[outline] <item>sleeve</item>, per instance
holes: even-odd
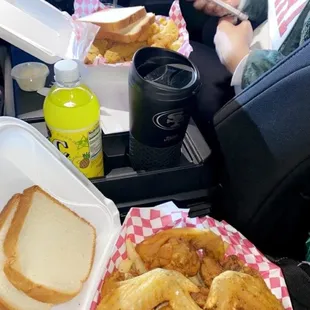
[[[305,20],[302,31],[301,35],[300,44],[301,45],[303,45],[308,39],[309,41],[310,35],[310,12],[309,12]]]
[[[268,0],[241,0],[240,2],[239,9],[244,12],[248,15],[250,20],[258,25],[262,23],[267,20],[268,16]]]
[[[251,84],[266,72],[280,61],[286,57],[278,51],[264,50],[255,50],[250,53],[247,58],[246,63],[244,66],[241,86],[244,88]]]
[[[249,55],[248,55],[243,58],[243,59],[239,64],[234,73],[231,82],[231,86],[239,86],[241,87],[243,75],[245,70],[245,67],[247,63],[247,58],[248,60]]]

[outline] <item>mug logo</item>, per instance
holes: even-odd
[[[157,127],[164,130],[174,130],[180,127],[184,121],[185,119],[185,115],[183,110],[181,109],[175,109],[177,110],[172,110],[159,113],[153,116],[153,122],[155,125]]]

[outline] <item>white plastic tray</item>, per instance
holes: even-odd
[[[121,227],[118,210],[113,202],[102,195],[87,178],[82,175],[60,152],[33,127],[20,120],[7,117],[0,117],[0,212],[14,193],[21,192],[26,188],[35,184],[40,186],[51,195],[91,223],[95,227],[97,232],[96,253],[93,268],[88,281],[84,284],[82,292],[70,302],[53,307],[52,310],[89,310],[98,285],[102,277],[102,272],[110,257]]]

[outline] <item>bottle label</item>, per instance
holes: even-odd
[[[80,170],[87,178],[102,177],[104,173],[103,161],[102,144],[101,129],[99,123],[97,123],[88,128],[80,130],[63,130],[47,126],[48,134],[50,142]]]

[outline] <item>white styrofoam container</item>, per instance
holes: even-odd
[[[1,38],[43,61],[51,64],[63,58],[74,58],[71,52],[80,53],[83,48],[82,46],[76,46],[75,37],[76,39],[75,31],[72,23],[72,19],[69,15],[62,12],[44,0],[0,0],[0,38]],[[89,31],[87,34],[94,39],[98,27],[89,26]],[[89,40],[84,38],[84,42]]]
[[[102,277],[104,268],[108,262],[121,228],[119,213],[114,203],[102,195],[87,178],[78,171],[68,159],[64,156],[38,131],[28,124],[18,119],[7,117],[0,117],[0,212],[14,193],[20,193],[26,188],[36,184],[43,188],[44,190],[91,223],[97,230],[96,252],[92,271],[88,280],[84,285],[81,293],[70,302],[53,307],[52,310],[89,310],[98,286]]]

